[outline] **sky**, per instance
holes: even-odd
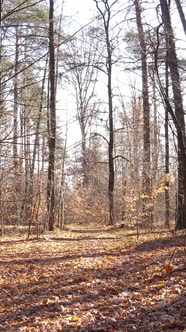
[[[81,28],[91,21],[97,12],[95,2],[92,0],[64,0],[63,10],[64,16],[63,24],[63,28],[66,34],[72,35]],[[68,129],[68,144],[69,151],[80,139],[80,133],[79,126],[75,118],[75,107],[68,91],[64,91],[64,88],[59,88],[59,97],[57,107],[59,110],[60,117],[63,123],[62,130],[62,136],[65,137],[65,127],[64,123],[68,120],[69,124]],[[179,25],[179,17],[175,15],[174,20],[174,25],[178,27]],[[126,74],[119,72],[118,78],[123,81],[123,77],[126,77]],[[151,12],[154,16],[154,8],[152,5]],[[122,0],[121,4],[126,4],[126,0]],[[61,5],[61,0],[59,0],[59,9]],[[184,41],[186,37],[182,34]],[[127,89],[125,86],[125,91],[127,95]],[[182,37],[181,39],[181,45],[182,43]],[[128,86],[129,84],[132,82],[128,82]],[[152,18],[155,19],[155,17]]]
[[[63,28],[66,34],[72,35],[91,21],[97,14],[96,4],[95,4],[94,0],[64,0],[63,10],[64,16],[63,24]],[[67,140],[67,145],[69,149],[73,151],[73,147],[76,143],[80,141],[81,137],[78,123],[75,118],[76,111],[73,102],[72,97],[69,96],[70,91],[66,91],[65,92],[63,88],[59,88],[57,108],[59,110],[58,114],[62,114],[61,118],[63,123],[67,120],[69,122]],[[63,138],[65,134],[64,131],[65,126],[63,124],[62,128],[62,132]],[[61,1],[59,0],[59,10],[61,5]],[[122,4],[124,4],[126,0],[122,0]],[[100,88],[100,82],[98,90],[104,87]],[[107,91],[105,90],[105,95],[107,95]],[[102,83],[105,85],[104,88],[105,89],[106,83]]]
[[[66,34],[72,35],[84,26],[89,23],[95,12],[95,4],[93,0],[64,0],[63,9],[64,17],[63,24],[63,28]],[[58,95],[57,100],[57,113],[62,121],[62,127],[61,131],[63,138],[66,136],[66,127],[64,122],[68,121],[67,146],[69,152],[74,150],[72,149],[81,139],[79,126],[76,119],[75,120],[76,111],[69,91],[64,91],[64,87],[59,87]],[[61,0],[59,0],[59,4],[56,10],[60,10],[61,6]]]
[[[97,8],[96,7],[95,4],[93,0],[64,0],[64,14],[67,18],[68,23],[70,31],[75,31],[89,22],[89,21],[93,15],[93,9]],[[70,21],[70,26],[69,24]]]

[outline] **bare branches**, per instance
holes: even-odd
[[[130,163],[132,162],[129,160],[129,159],[122,155],[117,155],[113,157],[113,160],[120,158]]]
[[[186,34],[186,19],[184,13],[183,8],[181,4],[180,0],[175,0],[176,4],[179,14],[182,24],[185,34]]]
[[[95,137],[98,136],[104,139],[109,146],[109,141],[107,140],[105,136],[99,133],[95,133],[91,135],[93,136],[91,137]]]
[[[36,5],[44,1],[42,0],[40,0],[33,3],[29,4],[25,6],[23,6],[25,2],[26,4],[28,1],[29,0],[25,0],[19,4],[13,9],[3,16],[2,17],[1,19],[2,21],[6,19],[13,14],[14,14],[21,11],[25,9],[27,9]]]

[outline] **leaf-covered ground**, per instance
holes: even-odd
[[[0,256],[0,332],[47,331],[104,331],[110,332],[119,331],[138,331],[145,332],[152,331],[156,332],[167,331],[186,331],[186,296],[185,288],[186,284],[184,260],[185,254],[185,240],[184,235],[173,237],[168,234],[141,235],[138,239],[130,233],[122,229],[88,229],[84,227],[75,226],[60,234],[46,236],[38,240],[31,239],[27,241],[22,238],[14,239],[1,239],[0,244],[1,251]]]

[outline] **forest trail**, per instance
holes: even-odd
[[[93,332],[136,331],[142,332],[181,331],[186,331],[186,309],[185,288],[186,284],[184,260],[185,254],[185,239],[183,235],[174,237],[169,233],[142,234],[137,238],[134,232],[119,228],[98,228],[79,225],[73,225],[64,231],[46,235],[37,240],[33,239],[26,240],[22,237],[12,239],[3,237],[0,241],[0,332],[25,332],[30,331],[34,332],[71,331]]]

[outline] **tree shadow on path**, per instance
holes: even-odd
[[[159,249],[163,249],[171,247],[181,247],[185,245],[186,243],[186,239],[184,235],[180,235],[182,236],[172,237],[168,237],[160,239],[155,239],[150,241],[144,242],[138,245],[137,245],[135,249],[138,251],[150,251]]]

